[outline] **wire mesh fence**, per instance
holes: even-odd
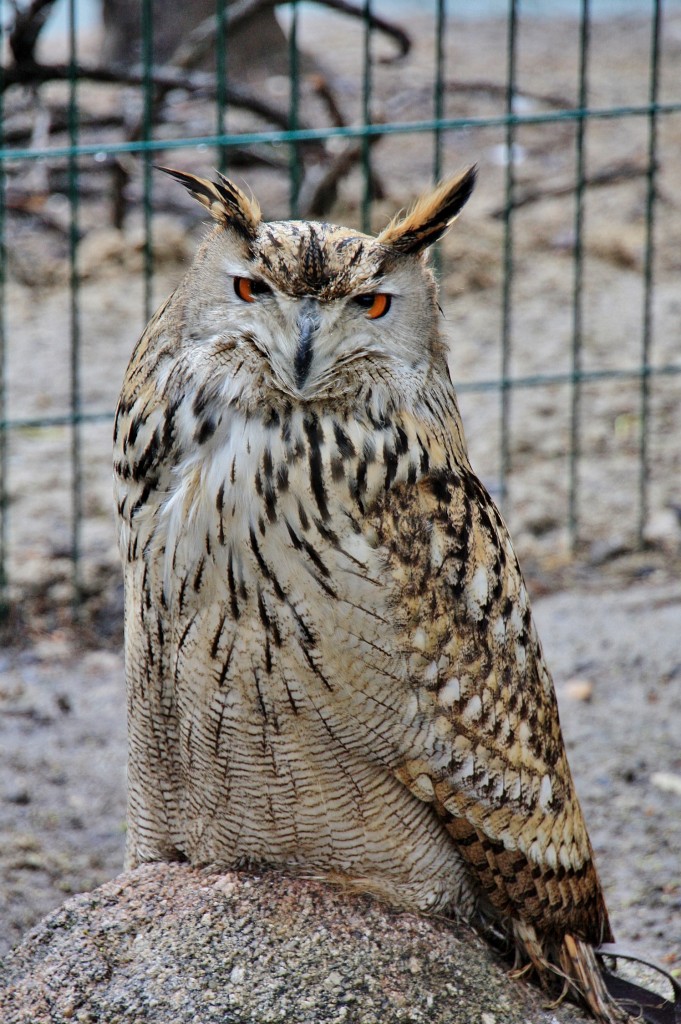
[[[103,27],[95,4],[35,0],[2,5],[3,61],[0,94],[0,578],[5,604],[29,596],[76,603],[116,584],[118,573],[110,495],[110,428],[116,396],[130,350],[155,305],[178,280],[197,236],[197,212],[153,166],[167,163],[209,176],[213,166],[249,183],[269,217],[309,216],[375,230],[434,181],[475,161],[480,167],[480,187],[463,220],[435,255],[452,365],[475,467],[502,505],[519,548],[551,561],[587,549],[659,543],[678,547],[681,367],[679,332],[681,89],[681,3],[568,0],[564,2],[346,2],[286,3],[217,0],[193,5],[127,0],[104,1]]]

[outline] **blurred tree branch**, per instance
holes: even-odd
[[[26,8],[19,7],[15,1],[12,5],[15,12],[14,21],[9,36],[9,45],[16,65],[33,63],[36,44],[39,36],[50,14],[56,0],[33,0]]]

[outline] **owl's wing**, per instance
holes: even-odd
[[[576,959],[611,935],[588,836],[565,754],[553,684],[545,664],[521,573],[503,519],[482,484],[467,466],[432,471],[415,486],[392,487],[376,508],[374,525],[387,556],[387,568],[399,646],[409,665],[420,735],[428,737],[424,748],[404,750],[397,776],[418,798],[429,800],[478,882],[481,912],[494,917],[541,972],[552,962],[569,975],[576,974],[569,950],[576,945]]]
[[[179,407],[171,388],[158,387],[159,368],[177,343],[162,319],[172,296],[152,319],[132,356],[116,412],[114,430],[114,492],[119,530],[119,546],[124,565],[125,593],[125,641],[128,724],[128,795],[127,868],[133,867],[146,860],[178,860],[178,796],[180,792],[177,718],[171,650],[168,640],[172,627],[163,590],[162,545],[150,543],[157,536],[156,513],[170,486],[171,467],[178,458],[175,420]]]

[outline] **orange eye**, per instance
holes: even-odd
[[[237,296],[242,300],[246,302],[252,303],[256,301],[257,296],[271,293],[271,288],[264,281],[250,278],[238,276],[234,278],[234,290]]]
[[[392,297],[388,294],[384,293],[370,293],[365,295],[355,296],[354,301],[365,310],[365,315],[370,319],[377,319],[385,315],[390,309]]]

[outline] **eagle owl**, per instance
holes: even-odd
[[[215,183],[171,170],[216,220],[183,281],[152,319],[129,363],[115,420],[115,487],[125,579],[129,754],[128,866],[158,859],[227,866],[265,864],[336,880],[409,909],[458,912],[507,936],[519,962],[579,994],[602,1022],[627,1019],[604,986],[594,948],[613,937],[562,740],[554,691],[531,615],[527,592],[503,519],[470,465],[440,329],[434,280],[426,251],[448,228],[472,193],[475,171],[471,169],[436,188],[375,237],[325,223],[263,220],[257,203],[221,175]]]

